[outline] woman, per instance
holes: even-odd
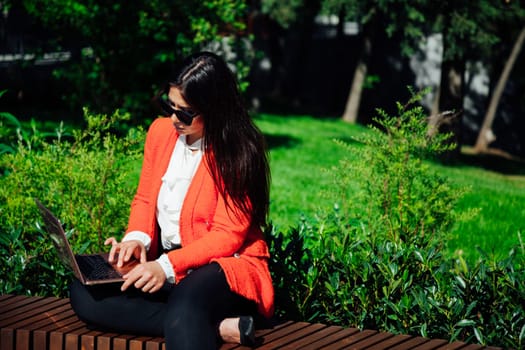
[[[175,79],[169,82],[166,96],[160,96],[159,100],[168,117],[155,120],[149,129],[145,144],[144,159],[138,188],[132,204],[128,228],[121,242],[112,237],[105,241],[111,248],[108,258],[120,266],[134,258],[141,263],[124,276],[125,280],[121,286],[87,287],[75,281],[71,287],[71,302],[79,317],[88,323],[116,331],[164,336],[167,349],[216,349],[220,340],[250,345],[253,341],[253,317],[257,314],[270,318],[273,311],[273,289],[267,262],[269,254],[261,229],[266,222],[269,200],[269,168],[262,135],[251,120],[242,102],[235,77],[223,60],[215,54],[204,52],[190,56],[183,64]]]

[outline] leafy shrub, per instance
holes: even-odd
[[[329,171],[334,179],[333,192],[325,194],[333,198],[334,207],[313,218],[305,219],[288,233],[272,231],[267,233],[272,255],[271,268],[276,288],[278,314],[283,317],[401,333],[515,347],[523,347],[525,331],[525,316],[522,306],[525,294],[523,287],[524,280],[523,249],[512,252],[506,261],[496,262],[488,257],[470,268],[461,258],[456,261],[444,258],[441,252],[452,222],[475,215],[475,210],[464,213],[455,212],[455,204],[468,189],[453,187],[446,178],[429,170],[428,161],[451,147],[445,144],[449,135],[430,136],[422,108],[412,106],[422,95],[417,93],[407,105],[398,104],[399,115],[393,118],[380,111],[372,135],[360,140],[364,145],[358,161],[342,160],[339,166]],[[358,179],[361,187],[357,189],[348,187],[349,179]]]
[[[130,201],[136,186],[131,176],[141,155],[143,136],[142,130],[132,129],[122,135],[118,134],[119,125],[128,119],[130,115],[122,115],[117,111],[111,116],[91,114],[85,109],[86,128],[71,131],[71,137],[66,137],[62,127],[58,128],[52,140],[35,131],[31,132],[17,131],[18,139],[14,152],[4,153],[0,159],[2,174],[0,178],[0,227],[1,232],[0,251],[3,255],[0,280],[0,293],[23,292],[30,294],[45,294],[64,295],[65,283],[61,278],[67,274],[51,248],[50,242],[35,224],[41,220],[33,198],[38,198],[52,210],[65,224],[70,233],[75,250],[88,252],[99,250],[105,238],[112,235],[119,237],[126,226]],[[17,273],[11,273],[10,268],[16,268]]]
[[[64,296],[71,277],[71,272],[63,267],[57,258],[55,251],[50,244],[49,237],[39,230],[29,235],[23,234],[21,229],[9,228],[6,230],[2,230],[0,237],[0,254],[2,257],[2,264],[0,267],[0,294],[35,295],[47,295]]]

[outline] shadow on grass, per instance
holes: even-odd
[[[460,160],[461,163],[466,165],[478,167],[483,169],[500,173],[504,175],[514,175],[525,176],[525,161],[518,159],[510,159],[497,154],[476,154],[468,151],[461,153]]]
[[[290,149],[298,146],[303,142],[299,138],[295,138],[295,137],[283,134],[264,134],[265,139],[269,150],[282,148],[286,148]],[[336,139],[343,142],[347,144],[352,144],[358,146],[365,146],[362,142],[350,137],[337,137]]]
[[[297,146],[301,143],[300,139],[288,135],[282,134],[264,134],[268,149],[289,148],[293,148]]]

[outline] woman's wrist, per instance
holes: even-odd
[[[174,270],[173,266],[169,260],[167,254],[162,254],[156,261],[159,263],[165,273],[167,282],[170,283],[174,284],[175,282],[175,277]]]

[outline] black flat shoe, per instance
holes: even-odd
[[[255,346],[255,329],[253,317],[249,316],[241,316],[239,320],[240,341],[241,345],[248,346]]]

